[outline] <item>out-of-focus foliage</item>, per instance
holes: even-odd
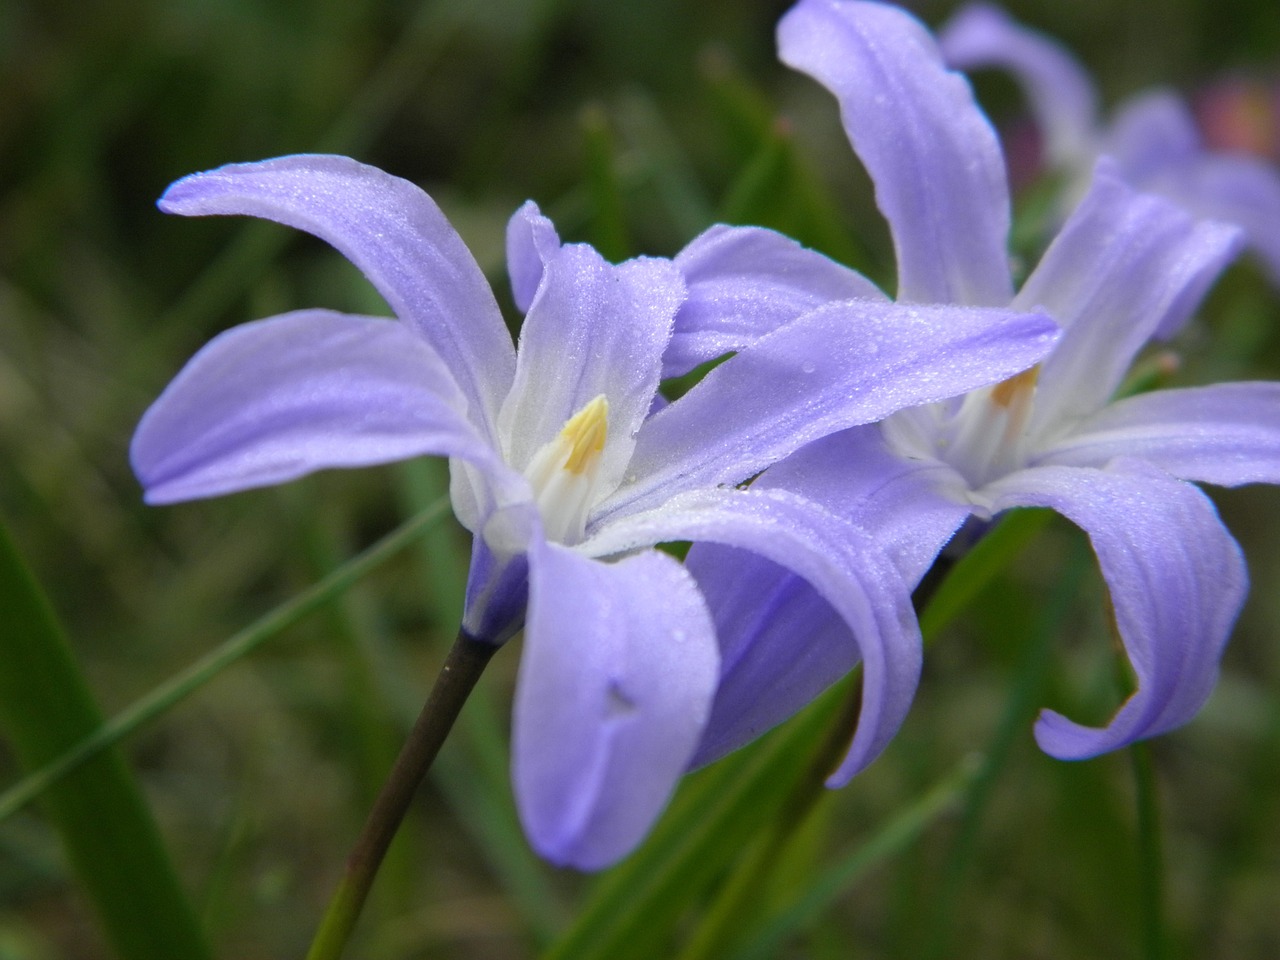
[[[788,3],[729,0],[273,0],[8,0],[0,23],[0,510],[62,620],[103,710],[114,713],[445,491],[440,463],[318,475],[284,488],[159,510],[143,507],[125,455],[135,419],[186,358],[215,332],[240,321],[306,305],[377,312],[385,309],[341,257],[288,229],[233,220],[163,218],[153,200],[177,176],[221,164],[310,150],[345,152],[422,184],[442,203],[501,290],[505,218],[527,197],[538,201],[570,239],[594,241],[612,257],[671,253],[716,219],[776,226],[892,285],[886,235],[824,91],[775,63],[772,27]],[[879,859],[788,939],[787,957],[1141,957],[1140,867],[1131,758],[1124,753],[1081,764],[1060,764],[1036,752],[1029,724],[1042,703],[1103,716],[1118,697],[1102,588],[1073,531],[1057,520],[935,641],[910,721],[883,758],[845,790],[823,798],[756,895],[752,917],[774,919],[978,750],[985,757],[960,800],[894,856]],[[301,955],[364,814],[456,628],[467,541],[450,521],[334,604],[223,675],[125,745],[217,955],[248,960]],[[1280,956],[1280,589],[1280,492],[1248,488],[1214,496],[1247,550],[1254,586],[1213,699],[1194,724],[1151,745],[1162,816],[1166,936],[1172,958]],[[353,956],[535,957],[610,891],[610,881],[555,872],[531,857],[514,820],[507,781],[507,715],[515,655],[501,652],[441,758],[376,887]],[[1236,77],[1273,91],[1280,72],[1280,23],[1271,0],[1134,0],[1010,3],[1017,18],[1061,37],[1096,73],[1108,102],[1151,83],[1173,83],[1219,117],[1207,92]],[[34,808],[0,824],[0,958],[104,957],[106,948],[47,824]],[[1178,351],[1177,382],[1280,377],[1280,301],[1248,263],[1233,268]],[[666,908],[684,943],[753,843],[731,833],[733,844],[702,865],[707,876]],[[682,825],[768,758],[771,741],[693,776],[671,816]],[[977,90],[1012,144],[1023,134],[1012,84],[980,75]],[[640,957],[671,954],[666,931],[638,926],[631,947]],[[912,6],[935,25],[953,5],[922,1]],[[4,783],[20,778],[15,758],[0,745]]]

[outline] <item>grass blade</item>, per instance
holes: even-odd
[[[0,823],[71,773],[75,769],[165,711],[268,640],[346,590],[359,579],[411,543],[448,511],[448,500],[440,500],[306,590],[276,608],[159,686],[104,724],[96,723],[80,731],[79,736],[60,745],[60,751],[39,758],[33,765],[39,768],[0,796]],[[7,608],[0,611],[0,616],[10,617]]]
[[[849,854],[818,875],[785,906],[777,911],[759,930],[750,935],[750,943],[733,955],[734,960],[763,960],[780,955],[786,940],[810,924],[870,868],[905,849],[934,821],[949,811],[970,787],[978,771],[977,757],[968,757],[949,775]]]
[[[807,710],[764,739],[725,758],[691,778],[644,845],[618,867],[604,875],[577,922],[546,956],[548,960],[615,960],[666,955],[669,938],[679,920],[739,854],[775,816],[792,793],[794,782],[808,770],[813,743],[819,739],[848,693],[848,681],[837,684]]]
[[[44,806],[61,838],[67,857],[98,912],[104,931],[122,960],[200,960],[211,956],[188,900],[182,890],[147,804],[121,755],[108,749],[47,790]],[[24,767],[40,767],[100,728],[103,719],[48,603],[18,553],[5,527],[0,523],[0,721]]]

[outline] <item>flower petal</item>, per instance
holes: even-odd
[[[751,489],[784,489],[813,501],[834,514],[852,520],[887,552],[907,585],[913,588],[930,568],[939,553],[972,512],[972,505],[964,498],[965,480],[946,463],[906,458],[892,451],[884,441],[884,423],[856,427],[813,442],[764,472]]]
[[[597,519],[656,506],[676,491],[741,482],[812,440],[847,427],[877,420],[899,409],[949,397],[1010,376],[1032,365],[1047,352],[1057,332],[1043,316],[975,308],[846,301],[821,307],[763,338],[716,368],[679,400],[655,414],[642,428],[628,471],[628,482],[598,508]]]
[[[230,165],[184,178],[171,185],[158,204],[165,212],[186,215],[243,214],[273,220],[313,234],[333,245],[366,275],[397,316],[422,335],[443,360],[475,408],[470,415],[493,438],[491,427],[515,369],[511,339],[490,289],[473,256],[432,199],[414,184],[342,156],[296,155],[255,163]]]
[[[962,8],[939,32],[938,41],[948,65],[964,71],[992,67],[1008,70],[1023,89],[1045,141],[1047,155],[1055,167],[1064,168],[1091,164],[1096,147],[1098,99],[1093,83],[1079,62],[1059,43],[1043,34],[1020,25],[997,7],[984,3],[972,3]]]
[[[1130,97],[1119,106],[1102,140],[1100,150],[1115,161],[1120,173],[1126,181],[1137,187],[1148,188],[1153,177],[1196,158],[1203,153],[1202,143],[1194,118],[1183,99],[1171,90],[1155,89]]]
[[[640,841],[667,802],[696,745],[708,715],[718,667],[713,628],[695,584],[679,563],[659,551],[646,551],[614,563],[602,563],[559,545],[542,542],[531,549],[529,611],[514,707],[513,776],[522,823],[535,848],[552,861],[585,869],[601,869],[625,855]]]
[[[1116,624],[1139,685],[1105,728],[1084,727],[1051,710],[1043,711],[1035,727],[1036,739],[1044,751],[1062,759],[1084,759],[1172,729],[1189,721],[1209,696],[1217,677],[1219,659],[1247,590],[1247,576],[1239,547],[1222,524],[1212,504],[1200,490],[1139,461],[1117,461],[1107,470],[1061,467],[1036,468],[1014,474],[990,486],[996,511],[1016,506],[1043,506],[1056,510],[1088,533],[1110,593]]]
[[[877,202],[892,229],[898,265],[898,299],[902,301],[998,306],[1008,303],[1012,293],[1007,248],[1010,212],[1005,166],[995,134],[978,108],[965,78],[946,69],[934,40],[920,22],[893,5],[832,0],[801,0],[781,20],[777,31],[782,62],[811,75],[837,96],[847,136],[875,183]]]
[[[1014,301],[1014,307],[1044,309],[1065,329],[1061,340],[1041,369],[1030,427],[1031,433],[1093,414],[1113,395],[1137,352],[1159,328],[1178,324],[1193,311],[1214,279],[1239,249],[1239,230],[1211,221],[1198,221],[1169,200],[1135,191],[1120,180],[1109,163],[1099,163],[1091,189],[1046,252]]]
[[[698,755],[704,761],[728,751],[784,719],[861,660],[864,665],[862,710],[848,754],[827,783],[841,785],[875,758],[900,726],[914,694],[921,665],[920,637],[907,587],[884,552],[860,529],[813,504],[782,490],[708,490],[677,496],[658,509],[610,524],[579,548],[603,556],[662,541],[687,540],[720,544],[737,550],[717,553],[715,559],[736,562],[752,553],[798,576],[817,593],[808,604],[788,605],[786,595],[718,595],[717,627],[726,661],[711,725]],[[783,613],[800,613],[806,618],[772,637],[777,643],[753,645],[752,618]],[[824,605],[837,612],[840,622],[809,643],[801,631],[809,624],[826,626]],[[721,570],[717,582],[723,586],[734,573]]]
[[[776,232],[762,228],[715,225],[695,238],[674,258],[688,285],[688,297],[676,315],[674,335],[664,358],[664,377],[680,376],[700,364],[741,349],[780,326],[829,301],[852,299],[885,300],[878,288],[860,274]]]
[[[554,257],[561,245],[554,224],[542,214],[536,203],[527,200],[509,220],[506,235],[507,262],[515,304],[522,313],[527,313],[541,283],[546,262]]]
[[[1258,158],[1248,156],[1203,154],[1191,162],[1143,185],[1175,199],[1196,215],[1237,225],[1245,231],[1248,243],[1261,260],[1273,283],[1280,283],[1280,172],[1273,165]],[[1167,336],[1175,331],[1162,329],[1157,335]]]
[[[601,467],[601,490],[617,485],[631,453],[635,434],[650,410],[659,381],[662,355],[671,333],[674,316],[684,296],[684,284],[678,270],[667,260],[641,258],[618,265],[609,264],[590,246],[575,244],[563,246],[545,265],[545,273],[521,331],[515,382],[500,415],[500,431],[506,445],[507,463],[522,470],[541,447],[558,435],[568,419],[601,393],[609,400],[608,435]]]
[[[1042,464],[1103,467],[1114,458],[1126,456],[1149,461],[1176,478],[1232,486],[1257,482],[1280,483],[1280,382],[1242,382],[1139,394],[1109,405],[1037,457]]]
[[[353,467],[399,460],[427,453],[464,458],[478,465],[494,482],[514,482],[466,417],[467,402],[437,354],[412,330],[393,320],[313,310],[291,313],[233,328],[216,337],[192,358],[141,419],[131,446],[131,460],[152,504],[202,498],[287,481],[325,467]]]

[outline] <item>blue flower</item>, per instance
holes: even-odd
[[[524,628],[524,646],[514,706],[513,779],[521,818],[535,848],[554,861],[592,870],[617,860],[638,842],[662,808],[702,736],[720,670],[715,630],[699,587],[686,568],[653,545],[670,540],[704,541],[767,558],[811,584],[857,636],[870,676],[892,688],[914,686],[921,662],[907,586],[888,557],[858,528],[785,491],[736,489],[770,464],[827,433],[1009,376],[1041,359],[1057,335],[1050,320],[1006,309],[904,308],[877,298],[844,299],[813,309],[786,283],[744,281],[739,292],[713,269],[699,273],[697,257],[607,263],[590,246],[561,243],[552,224],[529,202],[508,224],[508,260],[516,304],[526,312],[517,352],[478,265],[432,199],[408,182],[339,156],[296,156],[212,170],[177,181],[159,202],[163,210],[186,215],[248,214],[284,223],[326,239],[362,270],[394,311],[396,320],[309,309],[246,324],[216,337],[192,359],[142,418],[132,445],[132,461],[151,503],[169,503],[279,483],[325,467],[355,467],[430,454],[450,457],[453,510],[475,537],[462,629],[474,640],[500,644]],[[788,318],[667,406],[657,396],[664,358],[682,309],[696,319],[736,296],[744,313]],[[856,749],[878,749],[901,718],[870,698]],[[771,249],[795,248],[780,236],[747,232]]]
[[[1243,154],[1210,152],[1204,145],[1192,115],[1183,99],[1169,89],[1154,89],[1131,96],[1118,105],[1109,124],[1100,120],[1095,86],[1081,65],[1056,41],[1020,25],[994,6],[977,2],[964,8],[939,32],[939,44],[949,65],[965,70],[993,67],[1006,68],[1023,88],[1044,138],[1048,163],[1070,179],[1067,195],[1077,200],[1086,187],[1098,156],[1111,157],[1118,175],[1136,188],[1170,197],[1196,216],[1238,224],[1275,283],[1280,284],[1280,172],[1259,158]]]
[[[1180,325],[1239,246],[1238,229],[1192,216],[1168,200],[1136,191],[1101,162],[1090,189],[1018,293],[1013,290],[1006,245],[1010,219],[1007,181],[996,138],[963,77],[948,70],[933,39],[919,22],[893,5],[836,0],[801,0],[779,23],[780,57],[815,77],[837,96],[846,132],[872,179],[898,255],[898,302],[1042,307],[1064,328],[1063,336],[1043,363],[1001,383],[821,439],[766,472],[752,488],[794,491],[869,530],[892,554],[905,580],[916,584],[963,522],[1021,506],[1050,507],[1087,531],[1110,591],[1119,632],[1138,679],[1138,689],[1104,728],[1085,727],[1049,710],[1035,728],[1040,747],[1059,758],[1088,757],[1173,728],[1193,717],[1214,686],[1220,654],[1248,589],[1241,551],[1194,480],[1230,485],[1280,479],[1280,383],[1239,383],[1112,399],[1136,354],[1156,332]],[[731,573],[714,545],[697,545],[687,556],[720,631],[722,682],[696,762],[714,759],[789,715],[859,661],[859,646],[825,600],[767,560],[743,560]],[[866,675],[866,695],[901,714],[913,691]],[[864,757],[852,755],[828,781],[837,786],[861,769]]]

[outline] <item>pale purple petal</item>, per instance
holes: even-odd
[[[690,766],[701,767],[747,744],[798,712],[862,661],[857,636],[842,616],[802,577],[768,559],[736,548],[706,542],[693,545],[685,564],[696,579],[712,615],[721,647],[722,671],[710,720]]]
[[[741,482],[807,443],[838,430],[879,419],[899,409],[953,396],[1013,375],[1043,357],[1056,337],[1056,328],[1042,316],[976,308],[845,301],[819,308],[765,337],[716,368],[679,400],[655,414],[641,430],[624,486],[598,509],[597,518],[656,506],[676,491]]]
[[[898,266],[898,300],[993,306],[1008,304],[1012,292],[1007,249],[1010,211],[1005,166],[995,133],[975,103],[966,79],[946,69],[936,44],[924,26],[906,12],[887,4],[818,0],[801,0],[781,20],[778,29],[779,54],[783,62],[814,77],[836,95],[847,135],[875,184],[877,203],[891,225]]]
[[[685,562],[696,578],[715,620],[722,653],[722,678],[712,717],[694,764],[707,763],[754,738],[803,706],[857,663],[861,653],[849,623],[801,577],[767,558],[704,541],[693,545]],[[973,508],[944,496],[942,491],[953,478],[945,465],[908,461],[892,454],[883,444],[879,426],[867,424],[814,442],[762,474],[750,490],[780,489],[799,494],[840,517],[857,519],[851,542],[864,552],[865,571],[872,571],[886,554],[907,589],[917,583]]]
[[[366,275],[397,316],[424,337],[443,360],[475,408],[470,415],[491,438],[497,410],[511,382],[515,361],[511,341],[489,286],[469,250],[431,198],[414,184],[344,157],[321,155],[297,155],[254,163],[230,165],[184,178],[171,185],[158,204],[166,212],[187,215],[242,214],[273,220],[311,233],[333,245]]]
[[[507,463],[522,470],[541,447],[559,434],[568,419],[595,397],[604,393],[609,403],[608,430],[600,481],[604,489],[617,484],[630,456],[634,436],[648,414],[659,383],[662,353],[670,337],[673,319],[686,291],[680,273],[669,260],[641,258],[618,265],[609,264],[590,246],[573,244],[562,247],[545,265],[543,280],[521,330],[516,378],[500,416],[500,429],[506,448]]]
[[[1184,101],[1172,91],[1157,89],[1130,97],[1118,107],[1101,143],[1100,150],[1116,162],[1123,177],[1135,186],[1146,187],[1151,178],[1202,154],[1202,142],[1193,117]]]
[[[466,416],[467,402],[438,356],[409,328],[393,320],[312,310],[295,312],[233,328],[214,338],[190,360],[140,420],[131,448],[131,460],[151,504],[190,500],[284,482],[323,468],[364,466],[434,453],[475,462],[492,482],[514,482]]]
[[[888,552],[904,581],[913,588],[932,565],[938,554],[973,510],[960,493],[968,484],[945,462],[906,459],[889,448],[883,439],[882,424],[869,424],[828,436],[803,448],[764,472],[753,484],[753,489],[782,489],[794,492],[857,524]]]
[[[646,551],[614,563],[599,562],[567,548],[543,542],[531,551],[529,612],[515,698],[513,725],[513,777],[521,820],[534,847],[550,861],[583,869],[600,869],[623,857],[640,841],[664,807],[697,744],[709,712],[718,666],[713,627],[693,580],[677,561],[657,551]]]
[[[1014,307],[1044,309],[1065,329],[1061,340],[1042,368],[1030,428],[1033,434],[1045,426],[1091,415],[1113,395],[1139,350],[1159,328],[1182,322],[1195,309],[1205,292],[1239,248],[1239,230],[1211,221],[1197,221],[1181,207],[1165,199],[1135,191],[1115,176],[1110,164],[1099,163],[1091,189],[1059,233],[1015,299]]]
[[[541,213],[536,203],[527,200],[509,221],[506,234],[506,255],[514,301],[518,309],[523,313],[528,311],[541,282],[545,265],[560,249],[560,240],[553,223]]]
[[[885,300],[878,288],[860,274],[776,232],[762,228],[715,225],[695,238],[674,258],[688,285],[688,297],[676,316],[674,335],[664,358],[664,377],[680,376],[700,364],[741,349],[780,326],[829,301],[852,299]]]
[[[1230,486],[1259,482],[1280,483],[1280,382],[1244,382],[1159,391],[1135,396],[1111,404],[1038,455],[1039,463],[1102,467],[1115,458],[1127,456],[1149,461],[1176,478]]]
[[[1258,256],[1273,282],[1280,283],[1280,172],[1274,165],[1259,158],[1245,155],[1203,154],[1192,161],[1142,184],[1146,188],[1157,190],[1178,201],[1196,215],[1237,225],[1244,230],[1249,245]],[[1174,332],[1161,330],[1161,336]]]
[[[708,542],[736,548],[728,557],[756,554],[799,576],[837,613],[844,626],[824,633],[825,643],[807,643],[800,631],[811,619],[796,624],[792,642],[750,649],[750,637],[721,636],[723,646],[735,659],[717,697],[714,725],[698,754],[705,760],[734,747],[788,716],[861,659],[864,666],[862,709],[849,751],[828,785],[839,786],[872,761],[897,731],[911,704],[921,667],[920,638],[907,587],[884,552],[860,529],[785,490],[705,490],[672,498],[660,508],[610,524],[580,546],[582,550],[604,556],[669,539]],[[750,612],[720,610],[720,627],[749,629]],[[766,615],[787,606],[775,602],[759,607],[759,596],[751,605]]]
[[[948,65],[966,71],[991,67],[1008,70],[1023,89],[1045,141],[1047,154],[1056,168],[1091,163],[1097,134],[1097,96],[1093,83],[1081,65],[1060,43],[1041,33],[1022,26],[997,7],[981,2],[965,6],[940,29],[938,41]]]
[[[1179,481],[1140,461],[1118,461],[1108,470],[1046,466],[1015,473],[988,488],[996,511],[1018,506],[1050,507],[1088,532],[1111,596],[1117,628],[1137,678],[1137,688],[1105,727],[1095,728],[1079,724],[1052,710],[1043,711],[1035,727],[1036,739],[1044,751],[1062,759],[1084,759],[1172,729],[1189,721],[1208,697],[1217,679],[1219,659],[1247,590],[1247,576],[1239,547],[1221,522],[1208,498],[1193,485]]]

